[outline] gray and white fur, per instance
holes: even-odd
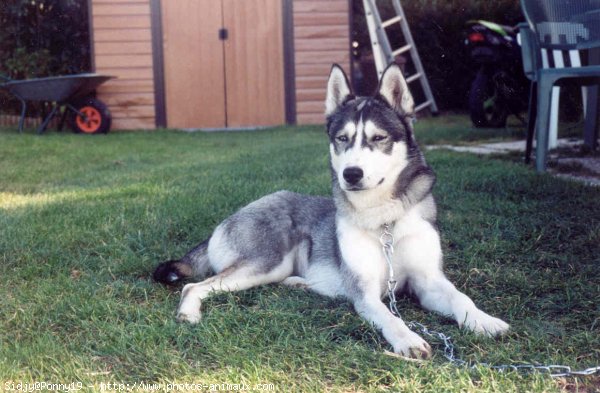
[[[373,97],[354,97],[344,71],[334,64],[329,77],[326,102],[327,132],[329,140],[333,198],[309,196],[283,191],[268,195],[244,207],[221,223],[209,239],[193,249],[181,259],[160,264],[153,275],[157,281],[172,285],[186,278],[213,275],[199,282],[184,285],[177,315],[178,320],[195,324],[201,320],[201,301],[215,291],[236,291],[271,283],[281,283],[306,288],[329,297],[341,296],[351,301],[359,315],[376,326],[397,353],[404,356],[425,358],[431,355],[430,346],[417,334],[409,329],[400,317],[393,315],[382,300],[386,294],[389,271],[379,241],[384,225],[388,224],[395,238],[393,264],[398,288],[408,288],[424,308],[452,317],[460,325],[475,332],[492,336],[507,332],[508,324],[479,310],[470,298],[456,289],[442,272],[442,253],[436,223],[436,205],[431,192],[436,176],[427,164],[414,139],[412,125],[414,103],[399,66],[391,65],[386,70]]]

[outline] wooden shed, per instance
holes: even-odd
[[[327,77],[332,63],[339,63],[348,71],[350,66],[350,45],[349,0],[89,0],[94,71],[118,77],[98,88],[99,98],[106,102],[113,114],[113,127],[117,129],[131,129],[163,127],[184,128],[207,128],[248,127],[287,124],[315,124],[324,122],[324,102]]]

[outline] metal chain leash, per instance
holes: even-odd
[[[513,371],[525,374],[537,372],[545,373],[554,378],[560,377],[579,376],[588,376],[596,373],[600,373],[600,366],[592,367],[582,370],[572,370],[570,366],[558,365],[509,364],[493,365],[483,362],[479,363],[466,361],[461,359],[456,356],[455,346],[451,337],[441,332],[431,330],[419,322],[412,321],[407,323],[407,326],[413,330],[417,330],[424,335],[435,339],[439,341],[443,344],[443,356],[452,364],[458,367],[465,367],[472,369],[479,367],[487,368],[501,372]],[[381,244],[383,253],[389,268],[388,292],[389,300],[389,308],[392,313],[400,318],[400,313],[397,307],[395,293],[397,283],[395,279],[392,259],[394,252],[394,237],[390,230],[389,224],[384,224],[382,233],[379,240]]]

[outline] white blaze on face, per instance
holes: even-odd
[[[381,187],[388,188],[393,186],[398,176],[407,163],[407,150],[406,145],[403,141],[395,143],[391,141],[391,136],[384,130],[379,129],[372,121],[365,121],[361,118],[358,123],[348,122],[336,137],[347,136],[348,143],[333,142],[330,146],[330,150],[332,166],[337,175],[340,186],[346,191],[349,187],[344,180],[343,173],[346,168],[355,167],[362,169],[364,176],[359,185],[363,191]],[[386,138],[377,142],[372,139],[376,137]],[[334,143],[338,144],[337,154]]]

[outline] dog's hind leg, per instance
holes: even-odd
[[[184,286],[177,314],[177,320],[181,322],[188,322],[194,324],[199,322],[201,318],[201,314],[200,309],[202,300],[208,297],[211,293],[222,291],[230,292],[243,290],[258,286],[282,281],[291,274],[294,265],[284,257],[284,260],[274,268],[267,272],[261,271],[262,264],[251,261],[237,263],[227,268],[216,275],[198,283],[188,284]]]
[[[286,279],[282,281],[282,284],[295,288],[305,289],[309,289],[310,287],[308,280],[302,277],[298,276],[291,276],[286,278]]]

